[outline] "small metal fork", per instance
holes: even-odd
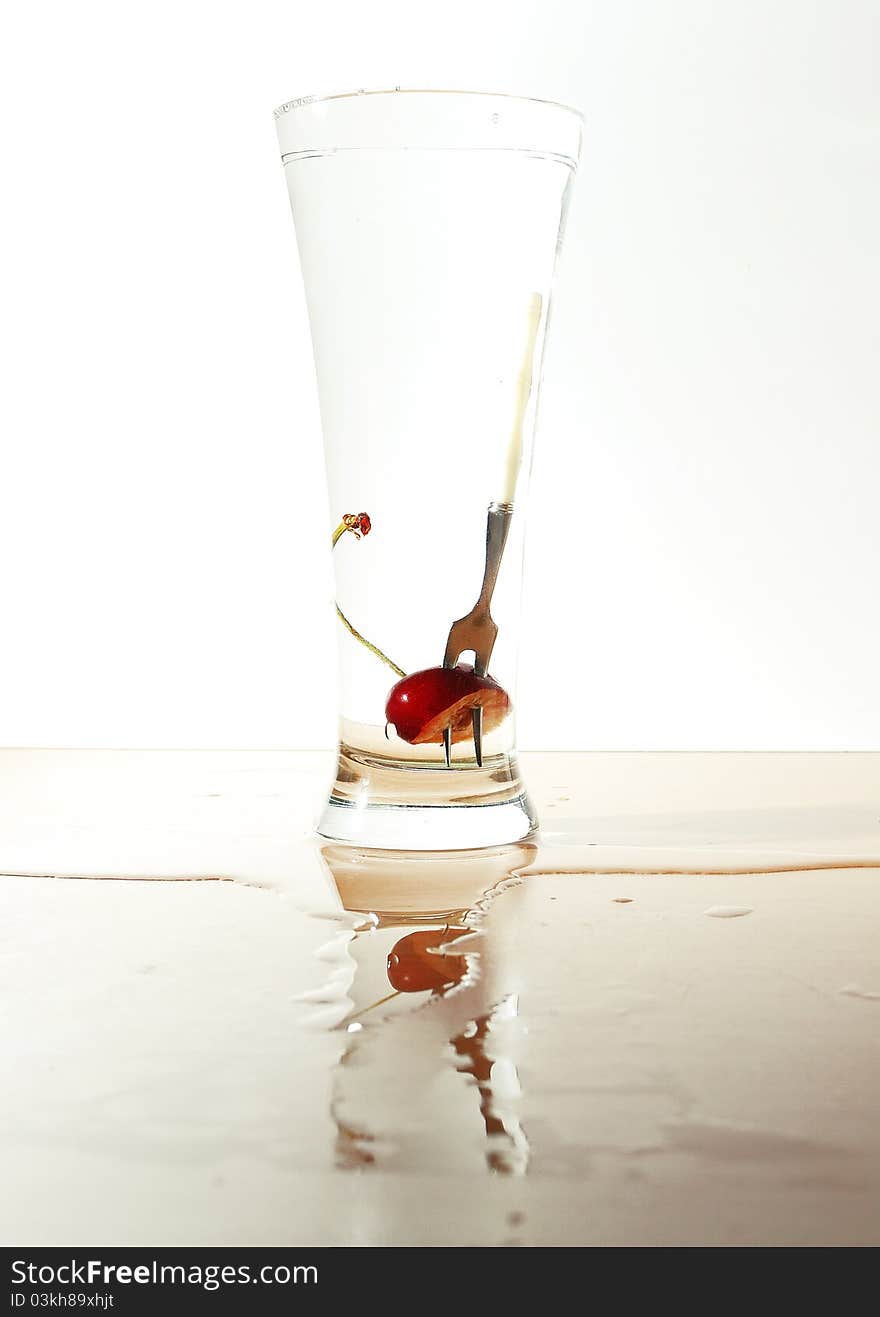
[[[470,612],[453,623],[449,632],[443,662],[443,668],[453,668],[463,652],[474,652],[474,671],[479,677],[486,674],[499,628],[491,617],[490,607],[513,513],[513,504],[492,502],[489,507],[487,516],[486,557],[483,581],[478,600]],[[482,768],[482,735],[483,707],[475,707],[472,711],[473,734],[476,762]],[[451,767],[452,728],[444,729],[443,740],[446,766]]]

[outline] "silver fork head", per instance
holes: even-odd
[[[470,614],[454,622],[449,630],[443,661],[443,667],[450,668],[456,665],[462,653],[470,651],[474,652],[474,671],[479,677],[486,674],[499,629],[487,611],[481,615]]]
[[[485,676],[497,634],[498,628],[487,611],[482,618],[470,615],[454,622],[450,630],[443,662],[444,669],[454,667],[462,653],[470,651],[474,653],[474,673],[479,676]],[[483,710],[480,705],[472,709],[472,723],[475,758],[479,768],[483,763],[482,748]],[[452,740],[451,727],[443,731],[444,750],[447,767],[451,767],[451,752]]]

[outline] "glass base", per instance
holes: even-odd
[[[340,745],[337,777],[316,829],[322,837],[365,847],[390,850],[467,850],[517,843],[535,834],[539,823],[521,777],[515,755],[504,753],[485,758],[482,768],[455,764],[448,769],[428,760],[424,763],[367,753],[344,744]]]

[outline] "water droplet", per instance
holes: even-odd
[[[705,915],[717,918],[734,918],[744,916],[753,912],[753,907],[726,905],[719,905],[711,907],[704,912]]]
[[[867,990],[861,988],[856,984],[847,984],[838,990],[839,995],[843,995],[873,1001],[880,1001],[880,992]]]

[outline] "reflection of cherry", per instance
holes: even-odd
[[[483,734],[488,733],[501,723],[510,710],[510,700],[505,691],[490,677],[476,675],[470,665],[460,664],[453,668],[434,667],[410,674],[391,688],[386,707],[386,720],[395,727],[398,736],[412,744],[441,743],[445,728],[451,728],[454,739],[456,733],[472,734],[472,710],[480,706],[483,710]]]
[[[418,931],[407,935],[395,944],[387,958],[387,974],[392,987],[401,992],[434,991],[453,986],[461,981],[467,971],[466,956],[444,954],[435,949],[453,941],[469,930],[460,928],[447,928],[443,930]]]

